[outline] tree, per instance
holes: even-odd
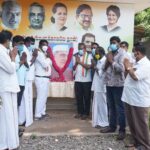
[[[144,35],[146,39],[147,38],[150,38],[150,8],[148,8],[140,12],[135,15],[135,26],[138,27],[144,27],[145,31]]]

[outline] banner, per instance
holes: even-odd
[[[72,49],[74,54],[77,50],[78,43],[83,42],[88,46],[93,42],[97,42],[101,46],[107,51],[109,40],[111,36],[119,36],[122,41],[126,41],[130,44],[129,49],[131,49],[133,42],[134,16],[133,4],[110,3],[96,2],[89,2],[69,0],[63,0],[59,1],[55,0],[25,0],[17,1],[13,0],[13,1],[1,1],[1,14],[0,29],[7,29],[12,31],[14,35],[33,36],[36,40],[37,46],[40,39],[47,39],[51,48],[53,63],[52,76],[54,81],[68,81],[73,80],[72,71],[72,59],[68,58],[72,56]],[[65,68],[67,70],[62,70]]]

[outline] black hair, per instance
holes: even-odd
[[[24,37],[19,35],[17,35],[13,37],[12,42],[13,43],[17,43],[23,41],[24,43]]]
[[[100,54],[104,56],[105,55],[105,51],[103,47],[100,46],[96,48],[97,52],[98,50]]]
[[[143,55],[146,55],[146,49],[142,43],[137,43],[135,44],[134,45],[134,51],[138,51],[139,52]]]
[[[129,45],[128,42],[124,41],[123,41],[119,44],[122,45],[124,44],[128,49]]]
[[[52,11],[54,14],[57,12],[57,8],[60,7],[64,7],[66,10],[67,13],[67,8],[65,4],[61,3],[57,3],[53,6]],[[51,20],[52,21],[50,22],[55,23],[55,19],[52,15]]]
[[[8,39],[10,41],[12,37],[12,33],[11,32],[6,30],[2,30],[0,33],[0,43],[3,44],[6,42],[7,42]]]
[[[110,14],[109,13],[109,11],[113,11],[119,19],[120,15],[120,8],[118,6],[114,5],[110,5],[106,10],[106,15]]]
[[[43,44],[41,43],[45,43],[44,42],[48,44],[48,41],[44,39],[43,39],[39,41],[39,47]]]
[[[31,39],[32,38],[28,36],[24,39],[24,43],[28,43],[32,41]]]
[[[32,7],[40,7],[42,10],[42,12],[45,19],[45,10],[44,6],[36,2],[35,2],[31,4],[29,8],[29,13],[30,13]],[[29,15],[30,15],[31,14],[29,14]]]
[[[92,13],[92,11],[91,6],[90,6],[86,4],[81,4],[81,6],[80,4],[76,10],[76,15],[79,15],[83,10],[87,9],[91,10]]]
[[[87,33],[82,36],[82,40],[80,41],[84,42],[86,37],[93,37],[95,42],[95,35],[91,33]]]
[[[30,37],[32,42],[35,43],[35,38],[31,37]]]
[[[95,42],[94,41],[91,45],[91,46],[96,45],[97,45],[98,48],[99,46],[99,44]]]
[[[15,1],[9,0],[8,1],[4,1],[1,6],[3,11],[4,9],[8,8],[9,9],[15,6],[17,6],[21,8],[19,3]]]
[[[85,44],[84,43],[80,43],[78,45],[78,50],[80,47],[81,46],[83,45],[85,48]]]
[[[117,36],[112,36],[110,39],[110,43],[115,40],[116,41],[119,43],[121,42],[120,38]]]

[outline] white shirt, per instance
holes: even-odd
[[[76,68],[75,75],[75,81],[78,82],[92,82],[91,71],[91,69],[86,69],[83,67],[81,66],[83,65],[78,64]],[[87,63],[85,64],[90,65],[91,65],[92,55],[90,54],[88,54]],[[82,62],[83,60],[83,56],[78,56],[80,57],[80,61]],[[82,75],[82,72],[83,68],[85,72],[85,76]]]
[[[32,52],[29,51],[25,45],[24,44],[24,48],[23,51],[26,52],[27,56],[27,61],[29,65],[29,72],[28,70],[26,80],[31,81],[33,81],[35,76],[35,67],[33,63],[32,66],[30,66],[32,57]]]
[[[136,69],[135,74],[138,79],[137,81],[132,79],[130,75],[128,74],[126,79],[125,80],[124,88],[122,97],[122,101],[123,101],[131,105],[141,107],[149,107],[150,105],[150,62],[147,57],[145,57],[143,58],[135,64],[134,68]]]
[[[8,53],[8,51],[1,43],[0,46],[0,92],[12,92],[16,93],[19,92],[20,88],[19,89],[18,79],[17,81],[16,67],[15,62],[12,62]]]
[[[51,74],[51,67],[52,63],[50,59],[48,58],[46,58],[45,54],[43,52],[39,51],[38,50],[38,55],[35,62],[35,75],[42,76],[50,76]]]
[[[98,61],[96,66],[98,70],[98,72],[95,71],[93,80],[91,90],[95,92],[106,92],[106,86],[104,82],[104,76],[105,72],[103,72],[103,67],[105,63],[106,59],[106,58],[104,55],[103,58],[99,60]]]
[[[29,69],[24,65],[25,64],[20,65],[20,57],[18,54],[16,57],[16,68],[18,80],[20,86],[25,86],[27,73]]]

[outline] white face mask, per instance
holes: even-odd
[[[9,49],[13,49],[11,40],[9,44]]]
[[[132,59],[136,59],[136,58],[133,52],[131,54]]]
[[[48,47],[49,46],[42,46],[42,49],[45,53],[47,51]]]

